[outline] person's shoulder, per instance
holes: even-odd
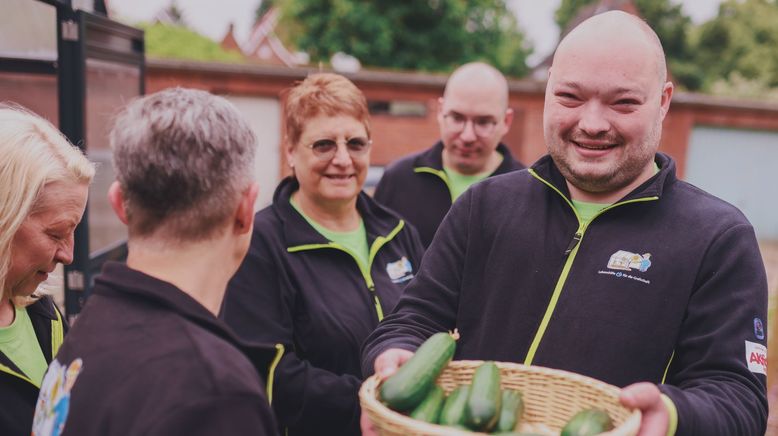
[[[674,184],[671,193],[676,199],[673,204],[677,206],[677,211],[691,216],[695,219],[699,218],[707,220],[710,217],[716,217],[716,222],[728,226],[742,224],[750,224],[748,220],[742,212],[736,206],[686,181],[677,180]]]
[[[507,189],[512,191],[524,189],[533,178],[527,169],[518,169],[501,174],[497,174],[480,181],[473,186],[473,189],[482,190],[486,192],[501,192]]]
[[[415,166],[415,162],[421,157],[434,152],[435,147],[434,146],[401,157],[387,165],[385,170],[384,175],[401,175],[409,173],[412,173]]]
[[[282,233],[283,223],[280,214],[279,205],[271,204],[255,213],[254,222],[253,237],[263,239],[279,237]]]
[[[232,343],[208,330],[194,323],[186,323],[185,327],[188,340],[187,349],[181,350],[181,357],[188,362],[180,362],[185,365],[191,365],[190,377],[196,378],[206,383],[205,390],[216,390],[213,392],[242,392],[251,394],[261,391],[259,375],[247,356]]]

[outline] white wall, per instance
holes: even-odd
[[[778,182],[775,177],[778,172],[778,133],[774,132],[718,128],[702,126],[695,126],[691,135],[685,180],[737,206],[748,218],[755,228],[757,235],[760,239],[778,240]]]
[[[273,193],[280,180],[280,146],[281,140],[280,133],[281,119],[280,121],[281,112],[279,100],[274,98],[233,96],[224,96],[239,109],[248,121],[258,138],[258,146],[255,169],[259,188],[259,195],[255,207],[256,211],[263,208],[271,203]]]

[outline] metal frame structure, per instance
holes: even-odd
[[[96,59],[136,66],[140,71],[139,93],[144,94],[144,40],[142,31],[84,11],[61,7],[57,11],[59,64],[58,73],[60,130],[73,142],[86,150],[86,123],[87,59]],[[85,213],[82,221],[75,230],[74,261],[65,267],[65,309],[68,318],[72,320],[79,313],[92,289],[94,278],[106,260],[126,259],[126,243],[120,243],[112,247],[106,247],[95,253],[90,253],[89,236],[89,214]]]
[[[141,96],[145,91],[144,31],[110,20],[105,16],[106,8],[103,0],[94,0],[93,13],[82,10],[74,10],[72,0],[29,0],[48,4],[56,8],[57,43],[57,61],[30,59],[0,58],[0,71],[57,76],[59,128],[71,142],[86,152],[88,147],[86,143],[87,77],[87,60],[99,60],[136,68],[139,73],[138,91]],[[126,242],[122,241],[110,247],[104,247],[90,254],[88,203],[83,219],[75,231],[74,259],[72,264],[65,266],[65,309],[67,317],[72,321],[80,311],[91,291],[94,278],[106,260],[122,260],[126,258]]]

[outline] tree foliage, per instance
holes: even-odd
[[[218,43],[185,27],[176,25],[157,23],[152,24],[142,24],[138,25],[145,31],[145,47],[147,55],[162,58],[173,58],[206,61],[231,62],[240,62],[244,60],[241,54],[224,50]]]
[[[514,16],[507,8],[504,0],[435,0],[401,1],[337,0],[276,0],[282,11],[281,37],[309,54],[314,61],[327,61],[334,53],[343,52],[358,58],[362,64],[369,66],[430,71],[448,71],[465,62],[479,60],[487,61],[510,76],[524,76],[528,71],[525,60],[530,52]]]
[[[729,0],[720,5],[718,16],[700,26],[696,33],[697,51],[696,62],[707,72],[706,86],[715,92],[727,94],[745,94],[754,98],[771,88],[778,88],[778,2],[767,0],[749,0],[741,1]]]

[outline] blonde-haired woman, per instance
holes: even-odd
[[[94,166],[50,123],[19,107],[0,103],[0,200],[0,405],[0,427],[4,436],[30,435],[33,414],[42,377],[62,341],[65,328],[64,320],[50,298],[35,293],[58,263],[69,264],[73,258],[73,239],[75,227],[81,220],[87,200],[88,186],[94,175]]]

